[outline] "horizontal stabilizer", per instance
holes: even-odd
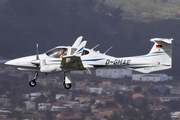
[[[155,42],[164,42],[168,44],[172,44],[173,39],[171,38],[172,39],[160,38],[152,38],[154,39],[150,39],[150,41]]]

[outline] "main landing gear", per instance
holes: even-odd
[[[70,72],[64,72],[64,79],[63,84],[64,88],[69,89],[71,88],[71,77]]]
[[[38,77],[38,72],[36,72],[36,73],[33,80],[30,81],[29,84],[31,87],[35,87],[36,85],[36,80]]]
[[[65,81],[64,79],[63,84],[64,88],[69,89],[71,88],[71,83],[66,83],[65,85]]]

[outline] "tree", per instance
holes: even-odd
[[[138,92],[142,91],[142,88],[140,87],[135,87],[134,90],[134,92]]]
[[[122,103],[121,104],[124,102],[124,96],[123,95],[118,92],[120,91],[116,91],[114,94],[114,101],[118,103]]]
[[[23,116],[22,112],[18,111],[12,111],[12,113],[8,116],[11,118],[17,118],[15,119],[19,120],[23,118]]]
[[[165,96],[166,95],[170,95],[170,89],[166,89],[163,94]]]
[[[40,103],[41,102],[46,102],[47,99],[42,93],[39,97],[34,100],[34,102]]]
[[[84,119],[86,120],[91,120],[91,118],[89,116]]]
[[[33,101],[36,102],[36,108],[38,108],[38,103],[45,102],[46,102],[47,98],[43,95],[41,94],[41,95]]]
[[[116,103],[115,102],[107,101],[106,100],[105,105],[106,109],[108,107],[117,107]]]
[[[124,120],[128,120],[130,119],[126,116]]]
[[[98,109],[99,108],[103,108],[103,104],[102,103],[98,103],[95,108]]]
[[[53,117],[50,111],[46,111],[45,113],[46,119],[51,120],[53,119]]]
[[[151,115],[153,120],[157,117],[157,111],[153,110]]]
[[[117,112],[114,112],[112,116],[111,115],[111,120],[121,120],[122,118],[123,117],[119,116]]]

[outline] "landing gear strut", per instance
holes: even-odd
[[[38,77],[38,72],[36,72],[36,73],[33,80],[30,81],[29,84],[31,87],[35,87],[36,85],[36,80]]]

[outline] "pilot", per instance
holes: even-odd
[[[67,53],[65,49],[63,47],[60,52],[61,53],[57,55],[57,58],[61,58],[66,55],[67,55]]]

